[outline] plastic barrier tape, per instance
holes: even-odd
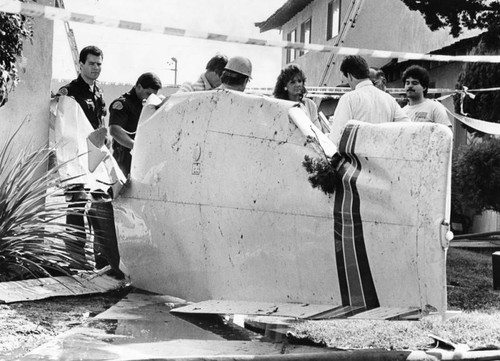
[[[70,21],[138,31],[159,33],[174,36],[195,38],[235,43],[282,48],[287,49],[307,50],[321,52],[331,52],[341,55],[361,55],[378,58],[395,58],[413,60],[423,60],[448,62],[452,61],[459,62],[477,62],[500,63],[500,55],[461,55],[457,56],[391,51],[364,49],[313,44],[296,43],[284,41],[270,41],[261,39],[242,37],[169,27],[157,24],[149,24],[79,13],[71,12],[63,9],[31,3],[23,3],[19,1],[2,1],[0,5],[0,12],[15,13],[33,17],[41,17],[54,20]]]

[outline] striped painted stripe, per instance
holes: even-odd
[[[461,55],[455,56],[379,50],[343,47],[314,44],[295,43],[284,41],[270,41],[261,39],[242,37],[191,30],[168,27],[162,25],[136,22],[73,12],[58,8],[46,6],[34,3],[24,3],[14,0],[0,0],[0,12],[15,13],[33,17],[41,17],[53,20],[69,21],[145,32],[153,32],[173,36],[194,38],[242,44],[261,46],[332,53],[340,55],[361,55],[376,58],[394,58],[410,60],[422,60],[448,62],[475,62],[500,63],[500,55]]]
[[[344,131],[339,146],[339,153],[343,155],[344,160],[339,167],[340,176],[337,180],[335,195],[334,212],[334,228],[335,248],[341,297],[343,306],[361,306],[369,310],[380,306],[374,284],[365,245],[360,208],[360,199],[356,184],[357,179],[361,170],[361,164],[354,152],[357,136],[358,126],[348,125]]]

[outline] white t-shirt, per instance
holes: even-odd
[[[442,124],[451,127],[451,123],[446,111],[445,107],[439,102],[428,99],[424,99],[423,102],[416,105],[406,105],[403,109],[412,121],[419,122],[429,122]]]

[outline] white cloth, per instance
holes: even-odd
[[[341,97],[333,115],[332,128],[329,138],[337,145],[340,139],[341,133],[344,127],[349,120],[356,120],[375,124],[388,122],[401,121],[410,121],[410,119],[391,95],[375,87],[369,79],[366,79],[357,84],[355,90],[345,94]]]
[[[94,144],[96,132],[92,127],[81,107],[72,97],[60,96],[52,99],[49,133],[50,144],[55,148],[56,163],[59,167],[58,172],[61,179],[65,185],[82,184],[91,190],[106,189],[112,186],[116,196],[126,179],[108,148],[101,144]]]
[[[299,102],[299,104],[300,108],[304,111],[313,124],[320,129],[325,134],[329,132],[329,130],[320,123],[318,112],[318,108],[315,102],[312,100],[308,98],[303,98],[301,102]]]
[[[429,122],[442,124],[446,126],[451,127],[451,123],[446,111],[443,105],[437,101],[426,99],[425,98],[423,102],[415,105],[406,105],[403,109],[408,116],[410,117],[411,121],[420,122]]]

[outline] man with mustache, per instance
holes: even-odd
[[[437,101],[425,98],[428,91],[430,77],[428,71],[424,68],[418,65],[412,65],[403,72],[402,79],[409,102],[403,109],[413,122],[430,122],[443,124],[451,128],[451,123],[444,106]]]

